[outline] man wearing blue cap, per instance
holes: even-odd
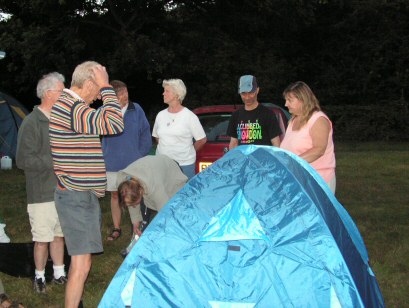
[[[257,97],[259,90],[255,76],[249,75],[240,76],[239,83],[239,93],[244,104],[244,108],[241,108],[233,113],[230,120],[227,132],[231,139],[230,138],[229,150],[243,144],[266,145],[280,146],[280,140],[279,136],[281,133],[277,120],[271,110],[259,103]]]

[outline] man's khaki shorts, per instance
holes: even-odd
[[[36,242],[52,242],[54,239],[54,237],[63,237],[63,233],[60,224],[59,218],[56,210],[54,201],[50,202],[38,203],[32,204],[28,204],[27,210],[29,217],[31,228],[32,236],[33,236],[32,240]]]
[[[113,192],[117,192],[118,188],[117,183],[117,178],[118,172],[106,172],[107,176],[107,187],[106,191]]]

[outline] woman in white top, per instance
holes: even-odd
[[[178,162],[183,172],[189,179],[195,175],[196,152],[203,147],[207,140],[204,130],[197,116],[187,108],[182,106],[182,102],[186,95],[186,87],[182,80],[178,79],[164,80],[162,85],[164,89],[163,95],[165,104],[168,104],[168,108],[160,111],[156,117],[153,129],[152,135],[156,140],[158,145],[155,153],[166,155]]]

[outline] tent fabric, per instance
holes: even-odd
[[[23,120],[28,113],[25,107],[14,98],[0,91],[0,157],[5,155],[10,157],[14,159],[16,154],[18,130]]]
[[[384,307],[384,301],[375,277],[368,263],[368,256],[364,243],[354,222],[332,193],[323,180],[309,164],[292,153],[274,147],[260,146],[239,146],[190,180],[163,208],[148,227],[114,276],[98,307],[315,307]]]

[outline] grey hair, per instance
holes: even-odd
[[[46,91],[55,89],[56,86],[58,82],[60,82],[64,83],[65,79],[63,75],[57,72],[51,72],[51,73],[44,75],[43,76],[39,81],[37,85],[36,91],[38,99],[43,99],[44,95],[45,95]]]
[[[77,66],[74,71],[72,77],[71,86],[76,86],[74,87],[82,88],[86,80],[94,80],[94,74],[92,70],[93,67],[100,65],[100,64],[94,61],[87,61],[77,65]]]
[[[167,86],[171,87],[173,91],[178,97],[181,103],[183,101],[185,97],[187,92],[186,87],[184,83],[181,79],[167,79],[169,80],[164,80],[162,84],[163,88],[166,86]]]
[[[126,89],[127,89],[127,85],[123,82],[119,80],[114,80],[110,81],[110,83],[114,90],[117,95],[121,90],[125,88]]]

